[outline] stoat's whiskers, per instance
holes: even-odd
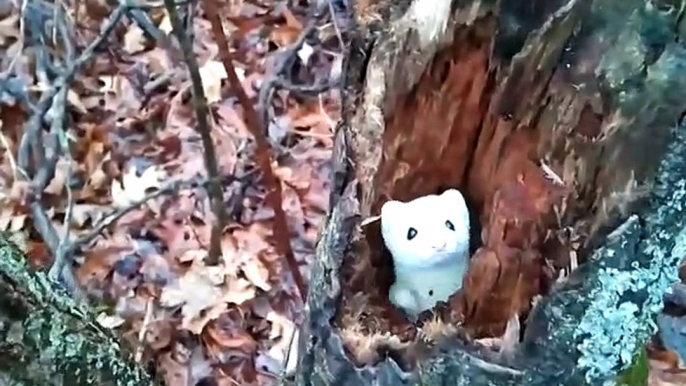
[[[360,225],[363,227],[372,223],[380,220],[381,218],[381,216],[372,216],[374,217],[370,217],[363,220],[362,221]]]

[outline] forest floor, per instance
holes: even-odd
[[[329,200],[333,132],[340,119],[339,85],[343,57],[340,18],[334,16],[334,3],[326,2],[317,18],[310,16],[306,2],[270,0],[204,0],[197,5],[188,29],[209,109],[211,136],[217,157],[227,218],[221,237],[221,257],[216,265],[206,263],[215,215],[205,186],[209,176],[193,98],[189,67],[172,32],[171,18],[160,1],[125,8],[126,17],[114,19],[120,5],[98,0],[16,3],[0,0],[0,231],[10,231],[35,267],[50,270],[58,246],[69,245],[73,255],[76,286],[98,310],[100,324],[115,330],[133,345],[140,361],[152,364],[167,386],[206,385],[270,385],[295,364],[298,325],[305,317],[301,290],[292,273],[293,268],[276,244],[287,239],[303,277],[307,277],[319,230],[324,226]],[[650,361],[650,385],[682,384],[683,372],[673,370],[681,361],[672,351],[656,350]],[[244,105],[231,85],[211,23],[212,16],[219,16],[230,45],[236,74],[251,105]],[[266,151],[282,191],[280,202],[287,218],[287,230],[280,224],[267,196],[270,187],[257,154]],[[250,126],[251,111],[264,118],[266,129]],[[267,141],[269,149],[261,148],[257,136]]]
[[[162,2],[139,5],[150,24],[126,16],[117,21],[110,32],[100,30],[112,19],[116,6],[101,1],[68,1],[52,4],[35,1],[23,7],[0,1],[1,108],[0,185],[0,231],[11,231],[34,266],[48,269],[54,264],[48,239],[51,233],[75,246],[76,280],[94,305],[98,306],[100,322],[122,334],[137,350],[141,361],[151,361],[168,386],[204,384],[231,385],[269,384],[283,373],[288,355],[293,366],[296,326],[303,318],[303,302],[286,260],[276,251],[274,239],[286,236],[305,278],[328,207],[333,130],[339,119],[338,81],[342,62],[340,33],[328,11],[315,20],[307,14],[308,5],[279,1],[234,1],[210,4],[218,11],[235,60],[236,73],[251,104],[267,118],[272,172],[280,182],[288,229],[280,229],[265,198],[267,187],[255,155],[258,146],[245,118],[246,110],[233,93],[206,10],[208,2],[198,4],[192,23],[193,48],[210,112],[211,135],[216,152],[228,220],[221,238],[221,258],[218,265],[205,264],[214,216],[203,182],[208,175],[194,111],[190,73],[172,31],[170,18]],[[50,111],[44,111],[44,129],[32,130],[31,119],[41,107],[39,100],[58,86],[60,70],[73,71],[60,106],[56,91]],[[54,169],[38,199],[33,195],[41,171],[51,172],[51,155],[65,142],[71,151],[53,160]],[[22,159],[23,141],[44,141],[44,160]],[[145,32],[169,37],[166,46]],[[261,85],[270,82],[272,92],[260,96]],[[68,66],[81,58],[84,64],[74,71]],[[96,38],[104,41],[89,51]]]

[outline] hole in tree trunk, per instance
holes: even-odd
[[[361,210],[377,216],[386,200],[405,201],[457,187],[467,199],[473,220],[471,261],[461,289],[445,304],[440,304],[413,325],[388,301],[388,291],[394,280],[392,259],[382,240],[379,221],[364,226],[361,237],[354,239],[342,265],[342,298],[334,321],[353,360],[358,364],[372,364],[391,351],[407,367],[431,354],[435,344],[461,337],[478,338],[502,336],[510,320],[518,318],[522,326],[537,296],[546,294],[555,280],[584,259],[583,253],[594,239],[602,238],[606,226],[636,200],[635,192],[640,186],[638,175],[648,175],[656,162],[648,159],[649,166],[640,168],[641,160],[633,158],[632,149],[646,138],[621,138],[598,145],[599,138],[608,137],[607,106],[597,99],[575,100],[561,119],[555,105],[570,102],[549,89],[573,94],[570,80],[577,76],[575,65],[555,67],[558,62],[574,63],[575,57],[561,51],[554,63],[536,63],[550,58],[506,58],[512,62],[507,81],[497,75],[498,58],[493,52],[493,38],[496,34],[496,20],[488,14],[471,25],[454,29],[453,44],[437,52],[417,82],[404,95],[396,95],[385,115],[382,141],[368,146],[382,146],[380,164],[371,168],[371,177],[360,171],[357,178],[364,178],[368,191],[359,194]],[[625,186],[629,194],[613,194]],[[617,171],[612,166],[620,164],[627,167]]]

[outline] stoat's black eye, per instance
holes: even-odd
[[[450,220],[446,220],[445,224],[447,228],[451,230],[452,231],[456,230],[455,229],[454,225],[453,224]]]
[[[412,240],[417,234],[417,230],[415,228],[411,227],[408,229],[407,238],[408,240]]]

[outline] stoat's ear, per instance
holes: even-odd
[[[393,200],[385,202],[382,206],[381,210],[381,214],[382,224],[384,221],[384,219],[391,219],[397,216],[402,210],[404,203],[399,201]]]
[[[463,201],[464,199],[463,195],[462,194],[459,190],[452,188],[443,192],[440,196],[442,199],[446,199],[451,201],[455,200],[459,200]]]
[[[465,224],[469,224],[470,220],[470,213],[465,198],[459,190],[451,188],[445,191],[439,196],[445,203],[448,208],[454,208],[459,214],[461,218]]]

